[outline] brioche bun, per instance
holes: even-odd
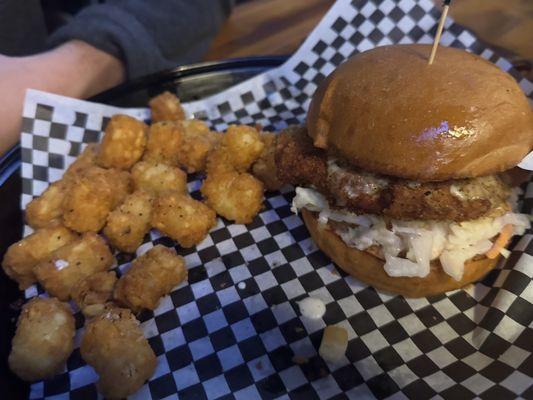
[[[432,46],[415,44],[384,46],[356,55],[338,67],[318,88],[312,100],[307,117],[308,130],[317,147],[326,148],[346,161],[367,171],[420,181],[435,181],[482,176],[504,171],[516,165],[533,148],[533,114],[525,96],[513,78],[493,64],[475,55],[459,49],[440,47],[433,65],[427,63]]]
[[[304,222],[317,246],[343,270],[361,281],[379,290],[414,298],[439,294],[462,287],[472,282],[478,281],[497,265],[498,258],[494,259],[469,260],[465,264],[464,274],[461,280],[457,281],[444,272],[438,261],[432,261],[429,274],[425,278],[413,277],[390,277],[383,268],[384,261],[369,253],[347,246],[337,234],[325,227],[319,226],[316,214],[303,208],[302,213]]]

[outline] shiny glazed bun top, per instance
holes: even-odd
[[[379,47],[357,55],[346,61],[321,83],[312,100],[307,119],[308,130],[316,146],[324,148],[355,166],[374,172],[420,181],[440,181],[455,178],[468,178],[496,173],[514,167],[533,148],[533,114],[525,96],[513,78],[493,64],[465,51],[446,47],[439,47],[434,64],[428,65],[431,45],[394,45]]]

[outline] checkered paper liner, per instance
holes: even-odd
[[[491,272],[482,282],[443,295],[413,300],[380,293],[336,269],[327,257],[316,248],[300,218],[290,212],[291,190],[268,194],[262,211],[250,225],[235,225],[221,219],[208,237],[194,249],[175,248],[186,258],[190,279],[162,300],[157,310],[141,315],[142,328],[159,360],[155,374],[132,399],[183,398],[267,399],[360,398],[472,398],[493,399],[533,397],[533,243],[531,230],[513,241],[511,257],[498,269]],[[429,0],[375,1],[338,1],[295,54],[284,65],[202,101],[184,104],[189,114],[207,121],[219,131],[231,123],[257,123],[274,130],[303,121],[308,103],[318,83],[351,54],[389,43],[431,42],[440,13]],[[22,207],[59,177],[86,143],[99,140],[108,118],[119,111],[144,119],[150,117],[145,109],[120,109],[29,90],[24,108],[22,140]],[[32,384],[30,398],[96,398],[96,373],[82,361],[78,348],[82,331],[82,319],[78,312],[76,346],[64,372],[53,379]],[[442,45],[464,48],[487,58],[512,74],[531,98],[533,85],[511,68],[511,64],[480,43],[471,33],[448,19],[442,39]],[[334,324],[346,328],[350,342],[344,358],[335,365],[324,362],[317,354],[324,326]],[[322,320],[310,320],[301,316],[296,302],[309,295],[323,299],[327,310]],[[176,245],[153,230],[136,253],[141,254],[155,244]],[[529,184],[522,197],[522,212],[531,214],[533,203],[533,183]],[[123,272],[133,257],[118,253],[119,272]],[[193,197],[197,195],[201,182],[193,177],[188,184]],[[27,298],[44,292],[36,285],[26,291]],[[302,364],[293,362],[294,355],[309,359]]]

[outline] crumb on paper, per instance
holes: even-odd
[[[296,364],[301,365],[306,363],[310,360],[306,357],[297,355],[294,355],[292,359],[292,362]]]
[[[300,309],[302,316],[312,319],[318,319],[323,317],[326,311],[326,307],[324,303],[321,299],[314,297],[307,297],[298,302],[298,305]]]
[[[319,355],[326,361],[332,363],[340,361],[344,355],[346,351],[348,343],[348,333],[343,327],[335,326],[327,326],[324,330],[322,341],[319,350]]]

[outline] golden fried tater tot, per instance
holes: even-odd
[[[209,153],[206,164],[206,169],[207,175],[215,173],[230,172],[234,172],[236,171],[231,163],[229,154],[223,146],[218,145]]]
[[[263,194],[264,188],[262,183],[251,175],[245,172],[262,153],[264,144],[256,128],[248,126],[230,126],[217,147],[209,154],[207,162],[207,177],[202,186],[201,191],[206,199],[206,203],[222,216],[237,223],[250,223],[261,208],[263,200]]]
[[[48,259],[37,264],[34,268],[34,272],[39,282],[51,296],[54,296],[64,301],[68,300],[71,296],[71,292],[73,288],[80,280],[97,272],[108,270],[114,263],[114,258],[109,248],[103,238],[92,232],[87,232],[81,238],[54,251]]]
[[[187,192],[187,174],[179,168],[163,164],[154,164],[142,161],[136,164],[132,169],[132,177],[135,190],[144,190],[153,194],[157,194],[163,191],[174,190],[185,193]]]
[[[225,149],[229,156],[230,161],[234,168],[241,172],[247,171],[253,163],[261,155],[264,145],[257,130],[253,127],[245,125],[230,125],[222,138],[221,145]]]
[[[73,300],[82,312],[85,317],[93,317],[99,315],[107,309],[107,303],[112,299],[114,287],[117,280],[115,272],[111,271],[102,271],[89,276],[81,280],[73,287],[71,295]]]
[[[34,199],[27,205],[25,213],[26,221],[31,227],[35,229],[44,227],[55,224],[60,222],[63,211],[62,205],[69,186],[68,181],[63,179],[53,183],[38,197]]]
[[[108,188],[111,192],[111,204],[113,209],[123,202],[128,194],[132,193],[133,189],[133,183],[131,175],[128,171],[124,171],[116,169],[109,169],[105,171],[105,179],[106,191]],[[90,173],[85,176],[89,176],[90,180]]]
[[[180,121],[180,123],[183,127],[186,134],[191,137],[198,136],[203,136],[207,135],[211,132],[208,126],[204,121],[196,119],[189,119],[187,120]]]
[[[260,136],[265,146],[260,156],[252,166],[252,172],[255,177],[262,181],[267,191],[278,191],[283,185],[277,176],[277,169],[275,161],[275,148],[277,135],[272,133],[265,133]]]
[[[118,280],[115,288],[114,297],[116,301],[136,312],[146,309],[154,310],[162,297],[170,293],[172,289],[187,278],[187,272],[183,257],[177,255],[175,250],[161,245],[157,245],[132,262],[131,268]]]
[[[262,207],[264,187],[262,183],[251,175],[247,173],[240,173],[235,171],[209,172],[203,183],[201,191],[206,199],[206,203],[220,215],[229,220],[244,224],[250,223]]]
[[[20,290],[24,290],[37,280],[32,268],[40,262],[47,259],[54,251],[63,246],[72,242],[78,238],[78,235],[63,226],[59,225],[53,227],[43,228],[36,231],[30,235],[16,243],[12,244],[5,253],[2,263],[5,273],[12,279],[18,282]]]
[[[97,159],[97,164],[103,167],[107,168],[130,169],[142,156],[145,149],[147,138],[147,125],[143,122],[129,116],[119,114],[112,117],[105,129],[104,136],[99,151]]]
[[[184,127],[181,147],[178,153],[178,161],[181,166],[186,169],[188,173],[204,171],[206,167],[206,162],[208,155],[218,144],[221,141],[222,135],[210,130],[204,122],[197,120],[187,120],[180,122]]]
[[[122,399],[136,392],[154,373],[157,363],[156,357],[148,342],[144,337],[138,321],[130,310],[114,307],[85,323],[85,331],[80,348],[81,356],[89,365],[93,367],[99,376],[99,380],[96,385],[99,392],[107,399]]]
[[[172,121],[181,120],[185,119],[185,113],[178,98],[173,94],[167,91],[153,98],[149,101],[149,105],[151,110],[152,117],[152,122],[167,121]]]
[[[143,160],[153,163],[161,163],[176,166],[178,165],[178,154],[181,148],[183,130],[184,130],[182,125],[176,122],[170,121],[163,121],[152,124],[149,129],[148,138]]]
[[[152,206],[152,195],[142,190],[138,190],[127,196],[123,204],[118,207],[109,214],[107,220],[107,224],[104,229],[103,232],[108,239],[112,246],[122,251],[132,253],[141,245],[144,237],[150,229],[150,225]]]
[[[17,376],[26,381],[36,381],[52,377],[60,372],[64,367],[65,362],[74,348],[75,322],[68,304],[62,303],[54,298],[35,298],[25,304],[18,320],[16,332],[12,342],[12,348],[8,360],[10,368]]]
[[[131,190],[131,178],[129,172],[112,169],[108,170],[97,167],[90,167],[77,175],[72,181],[63,202],[63,219],[66,226],[78,232],[96,232],[103,228],[106,222],[107,217],[110,211],[123,201],[124,199]]]
[[[220,144],[222,140],[223,136],[222,134],[215,131],[209,131],[209,134],[207,135],[209,139],[213,144],[213,148],[214,148]]]
[[[179,243],[182,247],[186,248],[191,247],[201,242],[207,235],[210,229],[216,225],[216,216],[215,212],[203,203],[192,198],[188,195],[173,191],[168,191],[160,194],[158,198],[154,201],[154,206],[152,214],[152,226]]]
[[[198,137],[184,138],[181,149],[178,157],[179,165],[186,169],[187,173],[193,173],[203,171],[205,170],[207,156],[214,146],[214,143],[207,138],[202,136],[196,136]]]
[[[68,168],[65,173],[63,178],[71,178],[82,171],[88,168],[96,165],[96,161],[99,148],[99,143],[89,143],[82,152]]]
[[[86,179],[78,179],[67,194],[63,206],[64,212],[63,219],[66,226],[78,232],[87,232],[89,231],[98,232],[105,224],[107,216],[112,208],[112,203],[111,194],[100,188],[97,182]]]

